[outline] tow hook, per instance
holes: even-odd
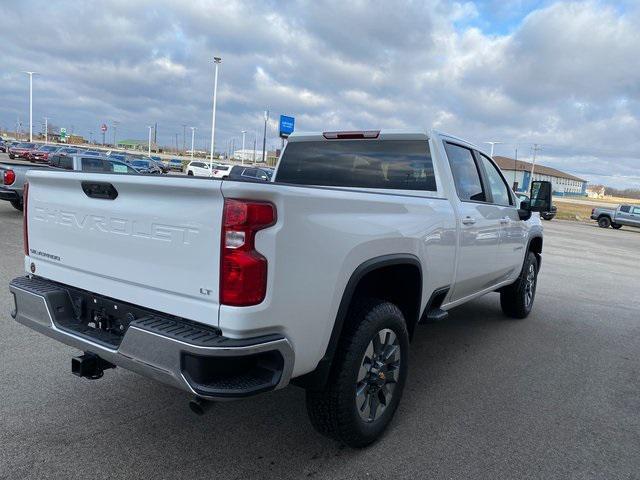
[[[189,406],[192,411],[198,415],[203,415],[209,411],[214,404],[214,402],[198,397],[194,397],[189,401]]]
[[[78,356],[72,358],[72,373],[77,376],[87,378],[93,380],[98,379],[102,377],[105,369],[115,368],[115,365],[90,352],[86,352],[82,355]]]

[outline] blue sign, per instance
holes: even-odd
[[[284,116],[286,115],[280,115],[279,131],[279,135],[284,138],[288,137],[294,130],[294,125],[295,121],[294,117]]]

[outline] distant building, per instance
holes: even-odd
[[[117,148],[120,148],[130,150],[148,150],[148,141],[146,140],[124,139],[126,140],[117,140]]]
[[[533,180],[543,180],[552,182],[553,193],[557,195],[586,195],[587,181],[576,176],[563,172],[559,170],[536,163],[533,176]],[[517,160],[511,158],[499,156],[494,156],[493,158],[505,175],[507,180],[517,192],[527,192],[530,187],[532,164],[528,162]]]

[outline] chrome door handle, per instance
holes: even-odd
[[[465,225],[474,225],[476,222],[477,221],[473,218],[469,216],[462,218],[462,223]]]
[[[500,224],[505,225],[511,222],[509,217],[505,217],[500,219]]]

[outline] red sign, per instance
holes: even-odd
[[[101,130],[103,133],[107,131],[107,126],[106,124],[102,124],[100,128],[101,128]]]

